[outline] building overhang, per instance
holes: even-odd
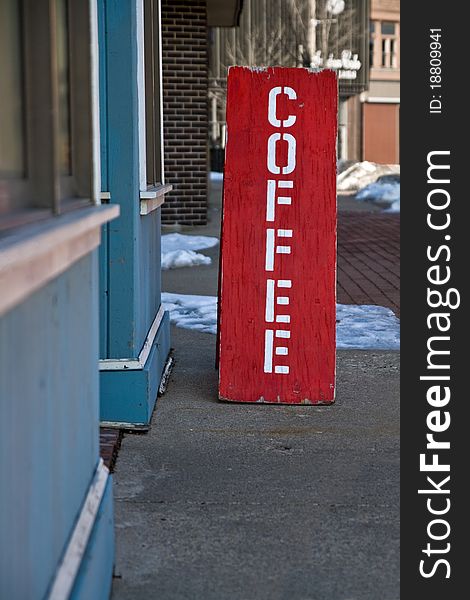
[[[207,0],[207,24],[211,27],[231,27],[238,26],[241,12],[243,4],[243,0]]]

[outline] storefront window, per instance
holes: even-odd
[[[89,3],[81,0],[0,0],[0,232],[36,218],[44,218],[90,203],[92,195],[92,162],[91,158],[92,134],[91,72],[90,9]]]
[[[381,25],[381,33],[384,35],[395,35],[395,23],[391,22],[382,22]]]
[[[17,0],[3,0],[0,4],[0,129],[0,178],[24,178],[26,168],[25,159],[24,105],[23,66],[23,56],[20,6]]]
[[[68,9],[68,4],[67,0],[56,0],[56,38],[57,72],[58,100],[58,150],[60,171],[61,175],[67,175],[71,174],[71,132],[70,89],[70,67],[69,44]]]

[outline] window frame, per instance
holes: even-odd
[[[5,194],[5,201],[0,216],[0,231],[56,215],[94,203],[94,188],[92,155],[93,137],[91,85],[92,81],[90,10],[92,4],[78,0],[67,0],[69,65],[70,71],[70,116],[71,174],[63,176],[60,172],[58,145],[59,109],[56,34],[56,0],[20,0],[20,26],[23,60],[21,65],[24,95],[24,154],[25,172],[22,178],[0,178],[0,190]]]
[[[371,68],[375,69],[379,69],[391,72],[399,70],[400,62],[399,29],[400,22],[389,18],[383,19],[371,19],[370,23],[371,57],[372,57]],[[394,34],[386,34],[382,33],[382,26],[384,23],[393,24],[394,30]]]
[[[163,115],[162,82],[161,28],[161,0],[143,0],[144,14],[144,38],[145,102],[145,140],[146,162],[146,176],[147,190],[164,186],[163,139]]]

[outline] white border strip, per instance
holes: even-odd
[[[366,103],[375,103],[394,104],[400,104],[400,97],[367,97],[365,100]]]
[[[75,526],[64,555],[58,567],[53,585],[48,597],[49,600],[63,600],[69,597],[72,591],[81,564],[86,550],[87,545],[99,511],[108,480],[109,472],[102,459],[100,458],[93,480],[89,488],[87,496],[83,505],[77,522]]]
[[[99,367],[100,371],[109,370],[139,370],[143,369],[154,343],[155,337],[164,315],[164,310],[163,305],[161,305],[153,322],[147,336],[140,353],[138,359],[103,359],[99,361]]]
[[[100,426],[102,427],[113,428],[123,430],[130,430],[147,431],[151,428],[149,423],[133,423],[121,421],[100,421]]]

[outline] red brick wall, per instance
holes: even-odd
[[[167,195],[162,210],[162,223],[178,223],[190,225],[202,225],[206,223],[207,213],[207,151],[208,117],[207,91],[208,87],[208,68],[206,6],[206,0],[162,0],[163,119],[164,129],[165,181],[173,185],[173,191]]]

